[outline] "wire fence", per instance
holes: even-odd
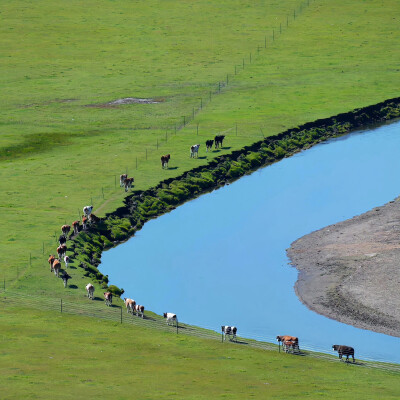
[[[216,341],[225,342],[229,341],[233,345],[245,345],[254,348],[270,351],[278,351],[284,354],[284,350],[279,346],[271,342],[275,342],[275,338],[269,337],[258,337],[255,339],[250,339],[238,336],[233,340],[223,339],[222,335],[210,327],[199,327],[186,324],[179,322],[176,326],[167,325],[166,320],[153,314],[149,315],[144,314],[144,318],[127,313],[125,308],[115,304],[110,307],[106,307],[103,301],[97,301],[77,302],[72,300],[59,298],[50,298],[45,296],[35,295],[31,295],[17,291],[0,289],[0,302],[15,306],[20,306],[27,307],[43,311],[51,311],[85,317],[89,317],[122,324],[127,324],[144,328],[155,329],[171,333],[173,335],[183,335]],[[324,354],[324,350],[313,346],[301,346],[301,350],[292,352],[293,355],[306,357],[334,362],[338,362],[337,357],[329,354]],[[388,363],[368,359],[347,364],[353,366],[371,368],[400,373],[400,364]]]

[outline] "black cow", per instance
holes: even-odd
[[[222,147],[224,138],[225,138],[225,135],[218,135],[214,137],[215,145],[215,149],[219,149],[217,148]]]
[[[348,362],[349,356],[352,356],[353,360],[353,364],[355,362],[354,353],[354,348],[350,347],[351,346],[339,345],[334,345],[332,346],[333,350],[338,351],[340,361],[341,359],[342,361],[342,356],[345,355],[346,357],[346,362]]]
[[[210,139],[212,140],[207,140],[206,143],[206,152],[208,152],[208,150],[211,150],[214,142],[214,140]]]
[[[168,155],[162,155],[161,158],[161,162],[163,170],[164,168],[166,169],[168,168],[168,164],[171,156],[169,155],[171,154],[166,154]]]
[[[61,277],[63,281],[64,285],[65,289],[66,288],[68,284],[68,280],[71,279],[71,275],[70,277],[66,271],[64,271],[62,276]]]
[[[60,246],[66,243],[67,240],[65,236],[64,235],[60,235],[59,238],[59,240]]]

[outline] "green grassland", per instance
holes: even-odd
[[[0,375],[1,399],[40,398],[50,398],[65,399],[111,397],[117,399],[158,399],[173,398],[196,399],[215,399],[219,398],[242,399],[254,398],[265,399],[317,398],[336,399],[397,399],[400,388],[398,374],[340,363],[290,355],[210,340],[178,335],[168,332],[81,317],[36,310],[33,315],[2,302],[3,309],[0,317],[1,338],[8,344],[1,351]]]
[[[96,215],[102,216],[122,205],[125,194],[118,186],[118,176],[126,171],[135,178],[135,189],[147,189],[163,179],[176,176],[215,157],[303,123],[379,102],[399,95],[399,27],[400,3],[396,0],[321,0],[239,1],[235,0],[163,1],[152,0],[131,2],[120,0],[75,1],[3,0],[0,17],[0,206],[2,221],[0,228],[0,280],[24,292],[74,299],[77,303],[84,303],[83,289],[87,281],[77,269],[72,269],[74,289],[64,289],[61,282],[48,272],[47,257],[56,250],[61,225],[78,219],[83,206],[94,203]],[[51,324],[51,316],[34,311],[29,319],[27,313],[0,312],[4,337],[24,325],[9,351],[5,366],[11,366],[14,358],[23,357],[19,347],[29,335],[29,328],[39,330],[42,322],[50,329],[47,345],[59,351],[60,341],[72,342],[81,358],[90,343],[78,345],[79,328],[72,328],[74,316]],[[121,399],[131,387],[119,375],[125,366],[117,360],[124,355],[125,333],[118,328],[93,321],[85,321],[78,322],[94,332],[110,329],[109,352],[116,351],[112,369],[117,373],[108,375],[101,387],[116,390]],[[152,377],[150,347],[159,339],[151,333],[137,336],[150,342],[142,351],[149,370],[141,370],[150,398],[165,394]],[[295,359],[286,367],[297,372],[282,386],[282,374],[276,376],[276,392],[300,393],[303,382],[299,378]],[[341,386],[340,368],[321,362],[322,375],[314,375],[320,368],[310,365],[319,388],[333,372],[339,374],[331,383]],[[216,361],[213,368],[222,376],[214,381],[216,390],[242,380]],[[174,343],[174,350],[161,356],[173,360],[165,376],[178,374],[186,368],[176,355],[180,344]],[[218,133],[226,134],[225,149],[205,154],[205,141]],[[111,106],[106,103],[125,97],[156,99],[159,103]],[[195,392],[200,399],[205,387],[198,383],[177,395],[187,398]],[[201,352],[213,352],[207,343],[184,338]],[[39,362],[39,342],[35,341],[26,356]],[[189,146],[201,142],[199,159],[189,159]],[[160,155],[171,153],[170,169],[161,170]],[[265,355],[232,348],[247,357],[247,369],[251,364],[251,358]],[[256,395],[262,399],[265,387],[254,382]],[[255,365],[249,382],[262,376]],[[116,374],[121,387],[112,386],[112,378]],[[101,360],[99,370],[107,370],[106,360]],[[48,372],[49,364],[44,364],[36,370]],[[64,333],[56,340],[57,324]],[[357,395],[362,385],[354,378]],[[61,374],[55,368],[54,374],[60,376],[59,387],[62,392]],[[81,384],[89,392],[91,383]],[[196,358],[189,345],[189,357]],[[20,388],[33,386],[24,381]],[[70,368],[77,363],[70,358]]]

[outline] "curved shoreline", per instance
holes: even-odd
[[[394,119],[400,117],[400,98],[388,100],[378,104],[355,110],[329,118],[315,121],[286,131],[276,136],[269,137],[237,151],[215,158],[206,165],[198,167],[184,173],[180,176],[162,181],[157,186],[144,191],[134,191],[132,195],[126,197],[124,206],[109,214],[97,224],[73,239],[71,249],[77,265],[85,270],[84,275],[89,277],[98,284],[119,296],[123,293],[123,289],[108,285],[108,277],[103,275],[97,268],[100,263],[102,251],[115,246],[129,239],[149,220],[172,210],[177,206],[198,196],[216,189],[249,173],[259,168],[273,163],[323,141]]]
[[[295,287],[296,294],[303,304],[312,310],[329,318],[364,329],[393,336],[400,337],[400,294],[398,287],[400,280],[400,270],[398,266],[400,261],[400,197],[393,201],[350,219],[328,226],[297,239],[286,252],[292,264],[299,272]]]

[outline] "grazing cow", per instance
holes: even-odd
[[[70,260],[69,256],[64,256],[64,260],[65,266],[67,269],[70,261]]]
[[[91,206],[87,206],[83,207],[83,214],[87,217],[89,217],[92,212],[93,208],[92,204]]]
[[[82,227],[84,231],[85,229],[86,231],[87,227],[88,218],[83,215],[82,218]]]
[[[75,221],[72,223],[73,231],[75,235],[79,233],[79,225],[80,223],[78,219],[77,221]]]
[[[66,237],[69,232],[71,228],[71,226],[69,225],[63,225],[61,228],[63,235]]]
[[[105,292],[104,295],[105,300],[105,304],[108,306],[111,306],[112,304],[112,298],[113,296],[111,292]]]
[[[214,142],[214,140],[210,139],[212,140],[207,140],[206,143],[206,152],[208,152],[208,150],[211,150]]]
[[[172,313],[163,313],[163,317],[166,318],[166,321],[168,325],[174,325],[178,326],[178,319],[176,314]]]
[[[100,221],[100,217],[99,219],[95,214],[91,213],[89,216],[89,221],[91,224],[95,224],[99,222]]]
[[[51,267],[50,271],[53,272],[53,264],[55,260],[55,256],[53,255],[49,255],[49,257],[48,261],[50,265],[50,269]]]
[[[334,351],[338,351],[340,361],[341,359],[342,361],[342,356],[345,355],[346,357],[346,362],[348,362],[349,356],[352,356],[353,362],[354,363],[355,362],[354,353],[354,348],[349,346],[341,345],[333,345],[332,347]]]
[[[66,271],[64,271],[62,276],[61,277],[63,281],[64,287],[65,289],[68,285],[68,280],[71,279],[71,275],[70,277]]]
[[[165,155],[161,156],[161,160],[162,168],[168,168],[168,164],[170,159],[170,154]]]
[[[226,336],[228,336],[230,341],[235,340],[236,338],[237,328],[234,326],[221,326],[222,333],[223,337],[223,340],[226,340]]]
[[[66,243],[67,239],[66,238],[64,235],[60,235],[59,238],[59,242],[60,246]]]
[[[127,310],[127,313],[132,313],[133,315],[134,309],[134,308],[136,304],[135,300],[128,298],[124,298],[124,302],[126,306]]]
[[[124,182],[124,184],[125,192],[126,192],[131,188],[134,181],[134,180],[133,176],[132,178],[126,178]]]
[[[127,178],[127,174],[121,174],[120,177],[120,187],[123,187],[124,185],[125,179]]]
[[[53,263],[52,267],[54,271],[54,274],[58,277],[59,277],[59,273],[61,268],[61,264],[59,260],[57,259],[55,259]]]
[[[216,135],[214,139],[215,143],[215,149],[219,149],[217,148],[222,147],[224,138],[225,138],[225,135]]]
[[[64,258],[66,254],[67,248],[68,247],[64,244],[62,245],[57,248],[57,252],[59,257],[58,257],[60,260]]]
[[[95,290],[94,286],[90,283],[89,282],[86,286],[87,296],[88,298],[93,300],[94,296],[94,290]]]
[[[144,317],[144,306],[142,305],[138,305],[138,304],[134,306],[134,310],[136,314],[137,317],[141,316],[142,320]]]
[[[282,335],[284,336],[277,336],[276,338],[278,342],[282,342],[282,346],[285,352],[288,352],[291,348],[292,350],[292,351],[296,350],[299,351],[299,341],[297,337],[295,337],[287,335]]]
[[[195,144],[190,147],[190,157],[192,158],[196,158],[198,157],[198,153],[200,145],[201,144]]]

